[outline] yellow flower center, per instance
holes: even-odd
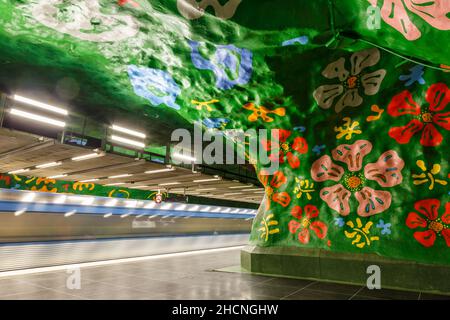
[[[267,196],[270,197],[271,197],[274,192],[273,188],[269,186],[267,186],[265,191]]]
[[[290,148],[289,144],[285,142],[286,143],[281,144],[281,148],[286,152],[287,152],[291,149]]]
[[[310,220],[306,218],[302,220],[301,223],[302,227],[305,228],[309,227],[310,223]]]
[[[361,180],[360,178],[356,176],[353,176],[349,178],[347,183],[350,188],[356,188],[361,184]]]
[[[442,231],[444,227],[442,223],[435,221],[431,221],[429,225],[429,229],[430,229],[436,232],[437,233],[441,232]]]
[[[357,78],[356,76],[352,76],[347,79],[347,84],[349,89],[352,89],[356,87],[357,82]]]
[[[423,113],[422,115],[422,119],[423,121],[428,123],[431,122],[432,122],[432,114],[430,113]]]

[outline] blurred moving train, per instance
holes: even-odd
[[[11,190],[1,189],[0,194],[0,271],[12,270],[66,264],[144,256],[158,254],[244,245],[247,243],[252,221],[257,210],[248,209],[179,203],[165,203],[157,204],[153,201],[120,199]]]

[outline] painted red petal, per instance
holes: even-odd
[[[425,216],[430,220],[436,220],[438,216],[438,210],[440,206],[440,200],[436,199],[423,199],[425,200],[421,200],[417,201],[414,205],[414,208]]]
[[[285,142],[290,135],[291,135],[291,131],[283,129],[278,129],[278,142],[279,140],[281,144],[282,143]]]
[[[445,213],[443,214],[441,218],[442,222],[444,222],[446,224],[450,224],[450,202],[449,202],[447,203],[446,204],[445,209]]]
[[[429,147],[433,147],[439,145],[440,145],[443,140],[443,136],[442,135],[436,128],[433,124],[427,124],[424,129],[421,137],[420,142],[423,146]]]
[[[420,106],[414,101],[412,96],[409,91],[405,90],[399,94],[393,97],[393,98],[388,106],[387,110],[388,114],[395,117],[408,114],[415,115],[420,115]]]
[[[450,247],[450,229],[444,229],[441,233],[444,238],[445,241],[448,247]]]
[[[278,203],[284,207],[287,207],[289,204],[291,200],[291,199],[288,193],[286,192],[282,192],[280,193],[274,193],[272,197],[272,200],[277,203]]]
[[[268,158],[269,158],[269,160],[273,162],[284,163],[284,153],[281,151],[278,152],[280,153],[271,153]]]
[[[298,235],[298,239],[301,243],[305,244],[309,243],[310,238],[310,234],[309,230],[305,228],[300,231]]]
[[[418,214],[415,212],[410,212],[407,217],[406,221],[406,225],[410,228],[413,229],[420,227],[427,227],[427,221]]]
[[[437,125],[447,130],[450,130],[450,112],[445,112],[447,113],[442,113],[433,115],[432,121]]]
[[[282,171],[276,171],[273,176],[271,181],[270,184],[272,187],[279,188],[279,187],[287,182],[287,178],[285,176]]]
[[[287,154],[287,158],[288,162],[291,167],[291,168],[295,169],[299,167],[300,165],[300,159],[295,155],[291,152],[288,152]]]
[[[401,144],[405,144],[409,142],[413,135],[414,135],[423,129],[423,123],[416,119],[412,119],[406,126],[400,127],[394,127],[389,130],[389,136],[394,139],[399,143]]]
[[[306,139],[302,137],[299,137],[295,138],[293,143],[292,145],[292,149],[302,154],[303,154],[307,153],[308,149],[308,145]]]
[[[432,247],[436,239],[436,233],[432,230],[426,230],[428,231],[416,232],[414,234],[414,238],[425,247]]]
[[[300,220],[301,218],[302,220],[302,211],[303,211],[301,207],[299,206],[294,206],[291,210],[291,215]]]
[[[328,228],[326,224],[321,221],[315,221],[311,223],[310,228],[311,230],[315,232],[315,233],[319,239],[323,239],[326,237]]]
[[[319,212],[318,208],[314,205],[306,205],[304,208],[306,217],[309,219],[315,218],[318,217],[319,213]]]
[[[450,91],[446,84],[442,83],[438,83],[430,86],[427,92],[426,97],[427,102],[430,104],[429,108],[431,112],[436,112],[444,110],[446,106],[450,103]]]
[[[294,220],[291,220],[288,225],[289,231],[290,233],[295,234],[301,226],[302,225],[298,222]]]

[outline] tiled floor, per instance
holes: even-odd
[[[211,271],[220,268],[239,265],[239,249],[213,253],[202,253],[186,256],[86,268],[81,268],[81,289],[68,289],[66,285],[67,279],[71,275],[63,271],[40,273],[4,278],[0,278],[0,299],[165,299],[215,299],[219,300],[238,299],[264,299],[273,300],[277,299],[304,300],[349,299],[450,299],[450,296],[435,296],[430,294],[405,292],[392,290],[369,290],[363,287],[299,280],[268,277],[245,274]]]

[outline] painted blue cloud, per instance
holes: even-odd
[[[309,40],[308,36],[302,36],[298,37],[284,41],[282,42],[282,46],[286,46],[293,45],[296,43],[300,43],[302,45],[306,45],[309,41]]]
[[[128,65],[128,74],[135,93],[137,95],[146,99],[153,105],[158,106],[164,104],[179,111],[180,107],[176,102],[176,98],[181,92],[181,90],[170,74],[167,72],[162,70],[145,67],[140,67],[133,65]]]
[[[250,80],[252,73],[252,52],[246,49],[238,48],[233,45],[217,45],[215,55],[209,59],[204,58],[200,53],[199,50],[200,43],[195,41],[189,41],[189,45],[191,46],[191,58],[195,67],[201,70],[211,70],[214,74],[216,78],[216,87],[223,90],[231,89],[234,85],[245,85]]]
[[[228,124],[230,120],[225,118],[208,118],[203,120],[203,123],[207,128],[212,129],[224,129],[224,127]]]

